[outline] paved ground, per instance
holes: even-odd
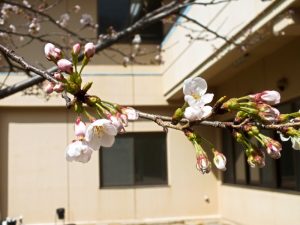
[[[212,221],[204,221],[196,220],[193,220],[189,221],[179,221],[161,222],[155,222],[135,223],[116,223],[100,224],[103,225],[233,225],[235,224],[226,222]]]

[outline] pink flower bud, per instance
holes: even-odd
[[[124,127],[127,127],[128,125],[128,119],[127,115],[123,114],[120,114],[120,118]]]
[[[270,122],[277,122],[279,120],[280,112],[275,108],[274,108],[267,104],[261,103],[260,104],[256,104],[258,105],[256,106],[259,111],[258,115],[263,121]]]
[[[91,42],[90,42],[86,44],[84,48],[84,53],[87,58],[90,58],[94,56],[95,52],[96,48],[95,50],[95,45]]]
[[[214,159],[213,160],[216,167],[220,170],[225,171],[226,169],[226,158],[222,153],[215,151],[214,155]]]
[[[51,82],[49,82],[45,87],[44,89],[47,94],[49,94],[53,92],[54,84]]]
[[[247,159],[248,164],[253,168],[257,167],[261,168],[265,166],[265,157],[263,153],[259,150],[256,150],[252,151],[249,155]]]
[[[84,138],[85,136],[86,130],[86,126],[84,122],[82,122],[80,117],[79,116],[76,120],[75,125],[75,136],[80,139]]]
[[[282,145],[277,141],[273,139],[268,137],[264,137],[263,141],[265,144],[267,153],[268,153],[271,158],[277,159],[281,157],[281,153],[280,152],[282,149]]]
[[[48,60],[51,60],[51,52],[54,50],[55,46],[51,43],[47,43],[44,47],[44,51],[45,55]]]
[[[78,55],[80,52],[81,47],[79,43],[77,43],[74,45],[73,46],[72,50],[74,55]]]
[[[61,73],[57,72],[56,71],[53,75],[55,79],[59,80],[60,81],[63,79],[63,75]]]
[[[138,113],[134,108],[129,107],[125,107],[121,109],[121,110],[123,114],[127,115],[128,120],[132,120],[133,121],[138,119],[139,118],[139,114]]]
[[[279,92],[272,90],[266,90],[268,91],[263,91],[263,92],[252,95],[249,95],[251,99],[257,102],[261,103],[265,103],[271,105],[278,104],[280,101],[281,97]]]
[[[64,84],[62,83],[58,83],[53,87],[53,91],[57,91],[55,92],[60,93],[64,90]]]
[[[202,154],[201,154],[197,156],[197,161],[196,168],[201,172],[204,174],[207,173],[209,173],[211,169],[211,164],[206,155]]]
[[[64,59],[60,59],[57,63],[58,68],[63,72],[65,72],[69,74],[71,74],[73,71],[73,67],[72,62],[68,61],[70,60]]]
[[[60,59],[61,59],[62,55],[62,53],[60,49],[55,47],[56,46],[51,43],[47,43],[44,48],[44,52],[46,57],[49,61],[53,61],[55,62]]]

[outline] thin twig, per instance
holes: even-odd
[[[56,20],[47,14],[41,11],[35,10],[34,8],[30,7],[28,7],[20,3],[14,2],[15,1],[2,0],[2,2],[8,4],[12,5],[17,6],[25,10],[29,11],[33,13],[41,16],[47,19],[54,25],[60,29],[71,35],[75,37],[79,40],[83,42],[86,42],[86,39],[80,36],[76,33],[63,26],[56,22]]]

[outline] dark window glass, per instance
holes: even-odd
[[[291,189],[295,189],[296,187],[296,179],[294,160],[294,151],[291,146],[291,141],[287,141],[282,143],[283,150],[281,153],[281,158],[277,161],[279,161],[279,175],[280,179],[279,182],[279,186],[282,188]]]
[[[224,183],[234,183],[235,181],[234,175],[235,173],[234,159],[233,148],[233,140],[229,131],[227,130],[223,130],[222,135],[222,140],[223,146],[222,151],[225,156],[226,156],[227,162],[227,166],[226,164],[227,169],[226,172],[223,173],[223,179]]]
[[[295,189],[296,187],[296,182],[295,178],[296,178],[295,172],[294,157],[294,150],[292,149],[291,142],[289,141],[284,141],[286,142],[282,142],[282,146],[283,150],[281,153],[281,157],[278,161],[279,183],[279,187],[289,189]],[[287,113],[292,112],[293,108],[291,103],[287,103],[289,104],[283,104],[278,107],[281,113]],[[277,136],[276,134],[277,139],[280,139],[278,134]]]
[[[246,165],[246,161],[245,157],[244,150],[241,144],[235,142],[234,144],[235,164],[235,173],[236,183],[241,184],[246,184],[247,179],[246,174],[246,169],[247,169],[245,165]]]
[[[136,184],[140,185],[153,184],[162,184],[166,183],[167,178],[166,163],[166,154],[165,135],[162,135],[159,133],[155,134],[151,134],[151,140],[149,140],[148,134],[144,134],[138,135],[135,139],[135,168],[136,168],[135,172]]]
[[[110,148],[102,148],[100,152],[100,186],[103,187],[122,186],[145,185],[152,185],[167,184],[167,168],[166,145],[166,133],[135,133],[133,134],[126,134],[118,136],[114,145]]]
[[[266,165],[264,168],[260,169],[261,171],[261,184],[263,187],[276,188],[278,183],[277,180],[276,165],[277,161],[271,158],[266,155],[266,157],[265,161]]]
[[[261,173],[261,185],[265,187],[268,187],[273,188],[277,187],[277,173],[276,168],[277,170],[276,163],[277,165],[277,160],[275,160],[270,157],[269,157],[267,153],[264,154],[266,154],[265,161],[266,164],[264,168],[260,169]],[[268,137],[274,138],[274,131],[268,130],[262,130],[261,132],[265,135],[270,136]],[[276,138],[275,138],[275,139],[279,140]]]
[[[105,148],[101,149],[101,159],[100,163],[101,167],[101,182],[102,180],[101,186],[128,186],[134,184],[134,141],[133,137],[129,136],[121,136],[123,137],[117,138],[112,148]]]
[[[133,24],[148,12],[155,10],[161,6],[161,0],[102,0],[98,0],[98,14],[99,34],[106,34],[108,29],[111,25],[117,32]],[[160,21],[147,27],[139,32],[141,34],[143,41],[154,41],[161,42],[163,35],[163,25]]]

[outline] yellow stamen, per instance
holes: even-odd
[[[199,94],[193,93],[192,96],[197,100],[201,99],[201,96]]]
[[[94,129],[93,130],[95,134],[99,137],[102,137],[104,133],[104,129],[103,126],[96,126],[92,128]]]

